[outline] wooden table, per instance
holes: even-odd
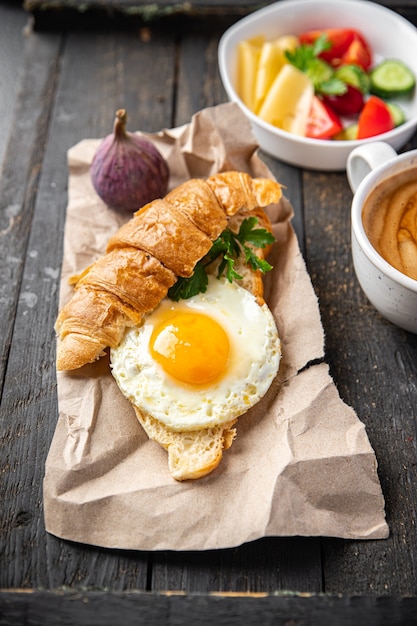
[[[351,264],[349,210],[352,196],[344,172],[328,173],[301,170],[264,156],[266,162],[282,184],[295,210],[294,225],[319,302],[326,339],[326,359],[342,399],[354,408],[364,423],[379,464],[379,472],[391,534],[387,540],[358,541],[319,537],[267,538],[233,549],[203,552],[146,552],[106,550],[60,540],[45,533],[42,503],[43,469],[57,419],[54,324],[56,313],[67,194],[66,150],[83,138],[107,135],[117,107],[128,108],[131,128],[153,131],[186,123],[195,111],[226,100],[217,70],[217,43],[227,24],[202,20],[195,30],[164,22],[113,31],[106,25],[90,30],[84,28],[33,30],[30,17],[18,4],[4,3],[0,6],[0,388],[1,392],[0,419],[0,624],[125,624],[258,624],[417,624],[417,336],[398,329],[380,317],[361,292]],[[415,23],[417,19],[417,3],[389,2]],[[416,136],[407,147],[417,148]]]

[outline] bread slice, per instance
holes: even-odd
[[[178,481],[198,479],[210,473],[217,468],[222,458],[223,451],[230,448],[236,436],[236,429],[232,427],[236,424],[237,419],[215,427],[197,430],[181,431],[173,431],[152,416],[143,412],[138,407],[134,406],[136,416],[149,438],[164,448],[168,453],[168,468],[173,478]],[[254,271],[246,264],[244,255],[240,255],[235,263],[235,269],[243,277],[237,283],[251,292],[256,298],[260,306],[264,305],[262,275],[260,271]],[[237,232],[242,221],[249,216],[254,216],[258,218],[258,227],[272,231],[270,221],[262,209],[243,210],[229,219],[229,226],[233,231]],[[252,248],[260,258],[265,258],[269,249]],[[209,273],[216,273],[217,264],[213,263],[209,269]]]
[[[232,428],[237,419],[215,427],[191,431],[176,432],[171,430],[155,418],[142,412],[139,408],[134,406],[136,416],[149,438],[156,442],[168,452],[168,467],[172,477],[178,481],[201,478],[216,469],[222,458],[223,449],[229,449],[236,435],[236,430]]]

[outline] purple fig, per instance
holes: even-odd
[[[153,200],[162,197],[167,193],[169,176],[169,169],[167,163],[155,146],[146,138],[126,131],[126,112],[123,108],[116,112],[113,133],[105,137],[97,149],[91,165],[91,177],[94,188],[101,199],[110,207],[117,211],[124,213],[128,212],[132,213]]]

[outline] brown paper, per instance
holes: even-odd
[[[261,402],[238,420],[236,440],[214,473],[195,481],[177,482],[169,475],[166,451],[146,437],[129,402],[122,396],[111,375],[107,357],[71,373],[58,372],[59,419],[46,463],[44,498],[46,528],[50,533],[66,539],[105,547],[148,550],[199,550],[232,547],[265,536],[329,536],[360,539],[388,537],[383,498],[377,474],[377,462],[361,420],[340,398],[324,361],[323,333],[318,304],[291,225],[292,209],[286,198],[269,209],[277,241],[271,258],[274,268],[265,278],[267,299],[276,320],[282,342],[283,357],[276,381]],[[248,123],[235,104],[225,104],[201,111],[193,117],[190,124],[150,136],[170,164],[171,188],[190,177],[211,175],[221,170],[240,169],[254,176],[273,176],[260,157]],[[90,182],[89,165],[100,140],[84,140],[69,150],[69,192],[60,301],[61,305],[71,296],[67,276],[80,271],[104,251],[108,238],[124,220],[105,206],[96,195]]]

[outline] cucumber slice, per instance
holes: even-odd
[[[397,60],[388,59],[383,61],[372,70],[370,74],[370,79],[371,83],[370,87],[371,93],[382,98],[394,98],[411,94],[415,86],[415,76],[411,69],[402,62]]]
[[[339,133],[334,137],[334,140],[340,140],[344,141],[348,140],[356,140],[357,138],[358,129],[358,125],[359,124],[355,123],[350,125],[345,128]]]
[[[405,123],[406,119],[406,115],[403,109],[396,103],[390,102],[385,103],[390,111],[394,124],[395,127],[399,126],[404,123]]]
[[[369,76],[362,68],[357,65],[351,64],[346,64],[348,65],[343,65],[337,68],[335,72],[335,78],[337,78],[348,84],[349,84],[357,88],[364,94],[369,93],[370,87],[370,80]]]

